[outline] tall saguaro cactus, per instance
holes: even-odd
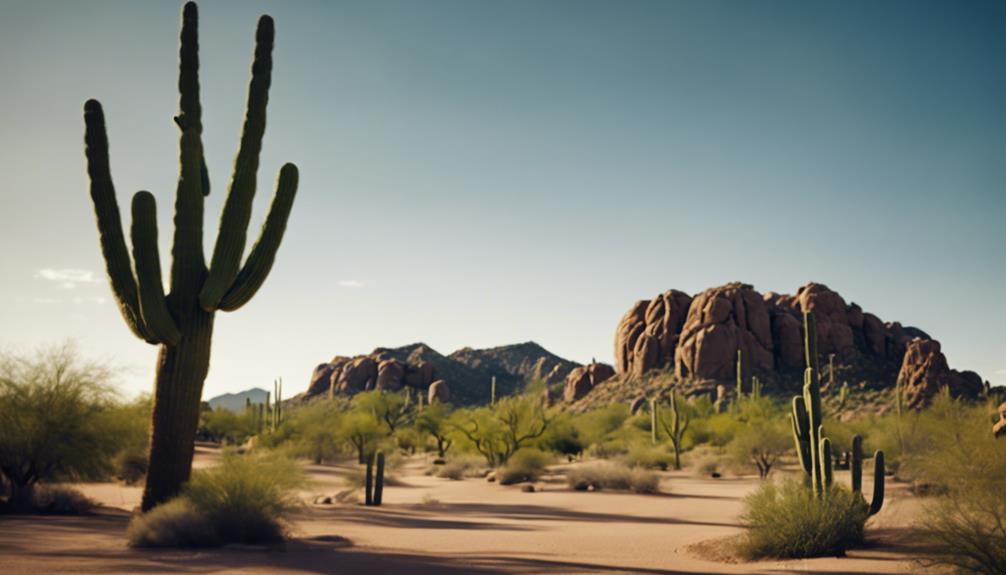
[[[258,22],[255,51],[243,130],[210,267],[206,265],[202,241],[204,200],[210,188],[201,139],[202,127],[198,72],[197,6],[191,1],[183,7],[180,39],[179,114],[173,119],[180,130],[180,172],[177,186],[169,293],[165,295],[161,275],[154,196],[146,191],[137,192],[132,201],[132,262],[127,251],[109,165],[109,154],[103,109],[97,100],[88,100],[84,106],[86,159],[101,246],[114,296],[130,330],[142,340],[160,346],[155,387],[148,472],[141,508],[146,511],[176,495],[190,475],[203,384],[208,371],[213,323],[216,311],[234,311],[248,302],[262,285],[271,268],[284,233],[298,184],[298,169],[290,163],[280,169],[275,196],[258,239],[242,265],[257,176],[271,75],[274,26],[270,16],[262,16]]]
[[[802,467],[816,493],[823,496],[830,489],[833,479],[832,445],[830,439],[824,436],[823,413],[821,402],[815,320],[812,312],[806,312],[804,318],[806,367],[804,377],[805,381],[803,395],[793,397],[791,419],[796,450]],[[874,458],[874,493],[869,508],[870,515],[878,514],[883,504],[885,487],[884,478],[885,473],[884,452],[876,451]],[[853,438],[850,465],[853,492],[862,493],[862,438],[858,435]]]

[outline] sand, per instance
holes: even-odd
[[[400,485],[385,487],[384,505],[378,508],[349,503],[310,505],[295,518],[294,537],[284,548],[228,548],[215,550],[165,551],[132,550],[126,547],[124,535],[130,512],[139,502],[140,489],[112,484],[82,484],[82,491],[106,505],[96,515],[79,517],[0,517],[0,572],[5,573],[392,573],[518,573],[522,574],[605,573],[658,574],[693,573],[919,573],[923,569],[912,561],[913,546],[909,527],[921,508],[917,499],[896,484],[889,487],[886,507],[868,525],[869,548],[852,552],[847,557],[792,561],[734,562],[727,542],[741,533],[738,522],[743,496],[757,486],[758,478],[697,479],[684,472],[663,473],[661,496],[609,492],[575,492],[566,489],[557,476],[545,477],[534,494],[521,491],[519,486],[503,486],[480,479],[455,481],[423,475],[427,466],[422,458],[413,458],[397,472]],[[310,502],[317,494],[332,495],[345,489],[341,477],[352,465],[307,466],[315,484],[304,495]],[[210,464],[214,452],[202,449],[197,457],[199,466]]]

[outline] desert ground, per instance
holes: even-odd
[[[294,537],[282,547],[233,546],[215,550],[138,550],[126,548],[125,535],[131,511],[139,504],[140,488],[107,483],[78,486],[103,505],[95,515],[75,517],[0,517],[0,558],[4,573],[404,573],[516,573],[520,574],[603,573],[667,574],[686,573],[918,573],[924,569],[913,561],[912,538],[908,528],[919,512],[921,502],[898,483],[888,486],[888,504],[868,525],[869,546],[844,557],[786,561],[738,562],[725,554],[723,541],[742,532],[738,525],[743,496],[758,485],[757,477],[700,478],[686,472],[663,472],[662,495],[641,495],[613,492],[578,492],[567,489],[561,475],[565,466],[555,466],[530,494],[517,485],[503,486],[478,478],[453,481],[424,474],[429,465],[424,456],[409,458],[386,488],[382,507],[366,507],[352,501],[325,505],[312,503],[317,496],[333,496],[346,490],[343,478],[354,465],[311,465],[306,467],[314,485],[302,494],[307,504],[293,524]],[[196,466],[212,465],[218,454],[214,449],[199,448]]]

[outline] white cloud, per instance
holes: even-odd
[[[80,269],[58,269],[46,268],[38,271],[34,277],[44,279],[48,281],[58,282],[60,287],[64,289],[74,289],[78,284],[91,283],[97,283],[100,281],[92,271]]]
[[[337,283],[340,287],[353,288],[361,288],[365,286],[363,282],[356,280],[341,280]]]

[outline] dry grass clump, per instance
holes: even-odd
[[[582,491],[591,490],[597,491],[605,489],[630,491],[643,494],[660,493],[659,485],[660,479],[657,473],[640,468],[631,468],[607,462],[586,465],[571,469],[567,475],[567,483],[571,489]]]
[[[127,530],[127,542],[132,547],[151,548],[160,547],[210,547],[220,545],[220,541],[207,514],[199,510],[186,498],[180,497],[159,506],[147,513],[134,519]]]
[[[33,510],[38,513],[53,515],[80,515],[89,513],[97,504],[78,490],[71,487],[60,485],[40,485],[35,487],[32,495],[33,501]]]
[[[484,462],[481,458],[473,457],[460,457],[453,458],[442,465],[438,465],[433,470],[433,474],[437,477],[454,480],[460,480],[470,477],[477,477],[482,473],[484,466]]]

